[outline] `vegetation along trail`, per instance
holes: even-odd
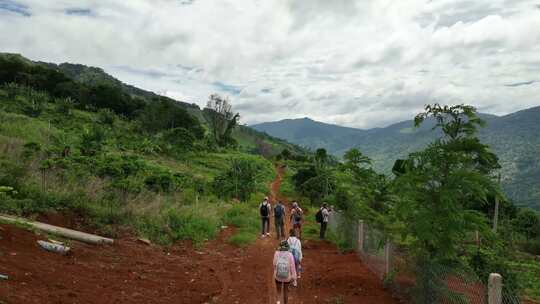
[[[275,296],[275,289],[272,278],[272,257],[278,241],[273,238],[258,239],[253,245],[241,248],[228,244],[227,239],[235,232],[235,228],[224,229],[217,239],[209,242],[201,248],[193,248],[190,244],[181,243],[169,248],[163,248],[145,244],[126,233],[112,246],[97,247],[75,242],[70,243],[76,249],[71,256],[62,256],[43,251],[36,245],[36,240],[45,237],[15,226],[1,225],[3,239],[0,243],[0,273],[10,273],[10,278],[0,284],[0,302],[7,303],[271,303]],[[384,289],[379,279],[365,268],[355,254],[342,254],[332,245],[326,242],[306,240],[304,244],[304,275],[299,281],[299,286],[290,293],[290,303],[397,303]],[[285,198],[278,196],[283,168],[278,175],[271,187],[272,201]],[[43,218],[47,221],[66,226],[74,225],[68,220]]]

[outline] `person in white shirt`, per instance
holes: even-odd
[[[327,227],[329,220],[330,211],[328,208],[327,203],[323,203],[322,208],[321,206],[322,220],[320,230],[320,239],[325,239],[325,235]]]
[[[296,237],[296,234],[295,229],[290,229],[289,234],[289,238],[286,240],[289,245],[290,250],[294,257],[297,274],[297,278],[301,277],[300,272],[301,274],[301,262],[303,258],[301,241],[300,239]]]

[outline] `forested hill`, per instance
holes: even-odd
[[[80,64],[66,63],[58,64],[43,62],[34,62],[18,54],[0,53],[0,82],[4,83],[13,82],[21,83],[51,93],[55,96],[63,97],[67,96],[84,105],[86,109],[94,110],[98,108],[108,108],[121,115],[128,117],[135,117],[143,108],[145,103],[156,102],[165,102],[183,109],[200,121],[203,126],[208,125],[202,109],[196,104],[180,101],[132,86],[121,81],[106,73],[103,69],[96,67],[91,67]],[[301,154],[307,152],[298,146],[245,126],[240,126],[233,131],[233,136],[238,143],[240,150],[251,153],[268,155],[277,154],[285,149]],[[9,79],[14,75],[20,75],[13,79]]]
[[[388,173],[395,160],[399,158],[403,158],[410,153],[421,149],[438,136],[431,129],[429,123],[418,129],[414,129],[412,120],[397,123],[384,128],[364,129],[356,129],[322,123],[306,118],[264,123],[252,126],[256,129],[311,149],[322,147],[326,149],[331,153],[340,156],[351,147],[356,147],[373,159],[375,168]],[[503,116],[497,116],[484,114],[480,115],[487,123],[486,127],[480,130],[480,138],[492,147],[500,158],[503,167],[501,171],[503,184],[506,193],[519,204],[533,207],[540,210],[540,106]]]

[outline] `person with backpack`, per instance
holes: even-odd
[[[277,304],[281,304],[279,298],[283,298],[283,304],[287,304],[288,300],[287,292],[290,284],[293,283],[293,287],[297,285],[297,276],[294,258],[292,253],[289,251],[290,249],[288,242],[284,240],[280,242],[279,249],[275,252],[273,260],[274,274],[278,298]]]
[[[261,237],[263,238],[266,236],[270,236],[269,230],[270,220],[271,206],[268,200],[268,197],[265,197],[262,203],[260,204],[259,209],[262,224],[262,228]]]
[[[289,237],[287,240],[290,250],[293,255],[295,261],[295,265],[298,279],[301,278],[301,274],[302,270],[301,263],[303,257],[302,250],[302,245],[300,240],[296,236],[295,230],[294,229],[290,229],[289,233]]]
[[[274,218],[275,228],[277,236],[277,239],[280,240],[285,237],[284,228],[285,212],[285,208],[282,202],[278,200],[278,204],[274,207]]]
[[[325,235],[327,227],[329,220],[330,211],[328,208],[327,203],[323,203],[322,207],[318,211],[315,216],[318,223],[320,223],[320,239],[325,239]]]
[[[293,229],[296,231],[296,236],[301,239],[301,231],[303,220],[303,212],[296,201],[293,202],[293,207],[291,211],[290,220],[292,224]]]

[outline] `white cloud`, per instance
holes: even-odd
[[[360,127],[380,126],[411,117],[427,102],[453,103],[457,102],[472,103],[485,112],[502,114],[539,104],[540,88],[540,50],[540,10],[534,0],[419,0],[399,1],[385,0],[363,1],[339,0],[331,1],[189,0],[92,0],[74,1],[9,0],[9,7],[25,7],[23,14],[0,8],[0,51],[17,52],[36,60],[60,62],[67,61],[99,66],[125,82],[203,106],[211,93],[218,92],[229,95],[246,123],[308,116],[320,120]],[[525,83],[517,86],[507,86],[514,83]]]

